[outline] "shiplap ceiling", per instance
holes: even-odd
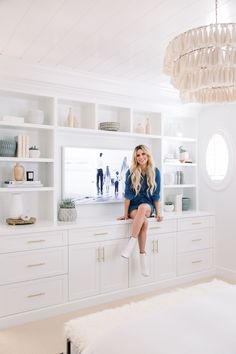
[[[70,70],[110,79],[129,80],[136,82],[154,85],[168,85],[168,79],[162,73],[162,63],[165,49],[169,41],[176,35],[190,28],[214,22],[214,0],[0,0],[0,54],[6,58],[21,60],[25,63],[36,64],[53,68]],[[220,22],[236,22],[236,0],[218,0],[218,17]]]

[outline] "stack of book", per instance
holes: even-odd
[[[3,182],[3,187],[8,188],[26,188],[31,187],[29,188],[39,187],[43,187],[43,183],[42,185],[41,181],[20,181],[8,180]]]
[[[17,157],[21,157],[28,158],[29,156],[29,136],[27,135],[19,135],[15,138],[17,142]]]

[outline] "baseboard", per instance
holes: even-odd
[[[40,320],[87,308],[91,308],[99,305],[108,304],[112,305],[114,301],[127,299],[127,302],[133,301],[132,297],[145,294],[152,296],[151,292],[175,287],[189,284],[216,277],[215,268],[206,271],[194,273],[189,275],[181,276],[151,284],[136,287],[125,289],[111,293],[99,295],[87,298],[69,302],[36,310],[5,317],[0,319],[0,330],[34,321]]]
[[[216,274],[217,278],[234,283],[236,283],[236,271],[234,271],[230,269],[222,267],[216,267]]]

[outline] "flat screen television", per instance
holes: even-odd
[[[62,156],[62,198],[72,198],[77,204],[92,203],[119,202],[123,201],[124,190],[125,186],[125,175],[130,165],[132,154],[132,150],[104,149],[85,148],[71,147],[63,147]]]

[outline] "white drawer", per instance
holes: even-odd
[[[157,222],[153,221],[149,223],[148,234],[151,235],[157,235],[161,233],[175,232],[177,229],[177,220],[173,219],[169,220],[164,220],[161,222]]]
[[[212,251],[210,250],[205,250],[203,251],[198,251],[180,255],[177,256],[177,275],[184,275],[201,271],[206,270],[212,267]]]
[[[68,253],[66,247],[60,247],[58,248],[50,248],[52,249],[23,252],[12,253],[0,255],[0,284],[15,282],[40,278],[48,276],[58,275],[67,273],[68,265]]]
[[[60,277],[50,278],[28,282],[24,282],[12,285],[2,286],[0,288],[0,317],[41,308],[62,303],[67,301],[66,279],[65,275]]]
[[[54,231],[52,232],[40,232],[25,234],[21,234],[17,235],[17,234],[10,236],[0,236],[0,253],[3,253],[19,251],[30,250],[44,248],[62,246],[67,243],[67,231]]]
[[[88,242],[100,241],[107,240],[123,238],[128,237],[128,226],[126,225],[115,225],[113,226],[106,226],[87,228],[83,228],[71,230],[69,230],[69,244],[74,244]]]
[[[203,229],[190,231],[186,231],[178,232],[177,235],[177,251],[178,253],[191,251],[209,248],[213,247],[212,246],[212,229],[208,228],[207,229]]]
[[[183,218],[178,220],[178,230],[182,231],[183,230],[191,230],[196,229],[207,228],[211,226],[211,220],[209,216],[201,216],[199,217],[187,218]]]

